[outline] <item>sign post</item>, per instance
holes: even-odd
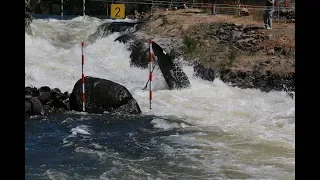
[[[111,11],[110,15],[112,19],[124,19],[125,17],[125,4],[111,4]]]

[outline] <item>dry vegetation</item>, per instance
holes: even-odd
[[[151,20],[143,28],[144,32],[150,35],[155,35],[165,37],[179,37],[184,38],[187,36],[192,38],[187,42],[196,47],[192,51],[185,49],[188,53],[184,54],[186,59],[195,59],[204,63],[206,67],[221,68],[227,68],[239,71],[251,71],[259,66],[261,71],[270,71],[276,74],[285,75],[295,72],[295,58],[294,54],[295,50],[295,23],[281,23],[273,22],[273,30],[260,29],[259,31],[270,38],[263,41],[260,45],[265,50],[253,53],[240,51],[227,44],[217,41],[212,37],[211,39],[206,31],[206,25],[214,23],[232,23],[240,25],[256,25],[263,26],[263,16],[262,12],[257,12],[253,13],[249,16],[244,16],[240,17],[231,15],[211,15],[199,9],[186,9],[188,10],[166,11],[158,11],[153,13]],[[273,48],[276,52],[270,56],[267,52]],[[286,52],[278,52],[276,51],[281,48],[286,50]]]
[[[151,20],[144,28],[149,34],[155,34],[167,36],[179,36],[186,30],[191,27],[196,26],[200,23],[207,23],[205,24],[214,23],[233,23],[246,25],[253,24],[259,25],[263,25],[263,15],[262,11],[252,13],[250,16],[244,16],[240,17],[231,15],[211,15],[202,10],[196,9],[182,9],[184,10],[170,11],[165,11],[161,10],[153,12]],[[279,33],[279,29],[281,34],[285,34],[292,37],[294,40],[294,35],[295,23],[274,23],[272,32]]]

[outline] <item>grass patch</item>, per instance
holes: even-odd
[[[252,19],[253,20],[259,22],[263,22],[264,18],[264,11],[256,11],[251,13]]]
[[[163,17],[162,18],[162,23],[163,21],[162,25],[170,24],[169,23],[169,22],[166,16],[165,16]]]
[[[187,53],[191,53],[196,49],[197,41],[193,38],[189,36],[184,36],[183,41],[184,47],[187,49],[185,49]]]
[[[228,66],[232,66],[233,63],[238,55],[239,54],[237,49],[233,48],[231,48],[230,51],[229,57],[229,61]]]

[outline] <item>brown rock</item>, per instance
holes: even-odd
[[[267,34],[266,39],[270,40],[274,38],[273,37],[272,35],[268,35]]]
[[[241,10],[240,15],[243,16],[249,16],[250,14],[249,10],[246,8],[241,8]]]
[[[290,51],[290,48],[286,47],[282,49],[282,54],[285,55],[289,55]]]
[[[275,54],[275,50],[272,48],[271,50],[270,48],[267,52],[267,55],[274,55]]]

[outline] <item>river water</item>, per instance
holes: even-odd
[[[295,179],[295,100],[282,91],[262,92],[257,89],[243,89],[229,86],[218,78],[211,82],[200,79],[193,75],[193,67],[185,65],[183,69],[190,80],[191,88],[180,90],[169,90],[158,68],[154,70],[152,110],[149,109],[149,92],[142,89],[148,78],[148,70],[130,67],[130,52],[124,44],[114,41],[120,34],[116,33],[90,41],[90,37],[105,20],[87,17],[78,17],[70,20],[34,19],[31,25],[33,35],[25,34],[25,82],[27,86],[59,88],[62,92],[66,91],[71,92],[76,81],[81,78],[81,40],[85,42],[84,54],[85,58],[84,71],[85,76],[92,76],[111,80],[125,86],[137,101],[142,111],[142,115],[129,116],[108,114],[98,115],[75,112],[68,112],[63,115],[54,115],[42,117],[35,116],[25,121],[26,179],[164,179]]]

